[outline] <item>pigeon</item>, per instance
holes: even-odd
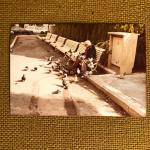
[[[30,68],[28,66],[24,66],[26,67],[21,71],[26,71]]]
[[[88,65],[87,66],[92,70],[93,70],[95,66],[94,67],[93,58],[89,58],[88,61]]]
[[[78,78],[76,74],[75,73],[74,82],[78,82]]]
[[[67,76],[67,74],[64,74],[64,77],[62,79],[62,84],[64,89],[68,89]]]
[[[51,67],[49,70],[49,74],[50,73],[53,71]]]
[[[52,70],[54,70],[54,66],[53,65],[51,66]]]
[[[49,61],[47,65],[50,65],[52,62],[52,58],[55,56],[52,56],[48,58],[48,62]]]
[[[59,59],[55,62],[60,63],[60,59]]]
[[[52,56],[48,58],[48,61],[52,61],[52,58],[55,56]]]
[[[80,69],[78,67],[77,69],[77,74],[80,75],[81,73]]]
[[[37,70],[37,67],[34,67],[34,70]]]
[[[47,65],[44,63],[37,65],[40,67],[45,67]]]
[[[21,80],[23,83],[26,79],[25,75],[23,74],[22,78],[21,76]]]
[[[31,71],[36,71],[37,69],[37,67],[33,67],[35,68],[31,69]]]
[[[59,94],[61,91],[57,89],[57,90],[52,92],[52,94]]]
[[[63,78],[67,79],[67,74],[64,74]]]
[[[92,75],[94,73],[92,71],[88,71],[87,75]]]
[[[67,74],[69,71],[63,67],[63,69],[62,67],[63,73]]]
[[[61,70],[61,65],[59,64],[53,63],[52,68],[54,71],[59,72],[60,68]]]
[[[91,70],[94,69],[94,65],[93,62],[90,62],[88,65],[88,66]]]
[[[68,89],[68,85],[66,79],[63,78],[62,81],[63,87],[64,89]]]
[[[124,79],[124,74],[120,74],[118,75],[115,76],[120,79]]]
[[[56,66],[52,66],[53,71],[58,72],[59,70],[60,69]]]
[[[55,64],[60,66],[60,59],[59,59],[53,63],[55,63]]]
[[[93,58],[89,58],[88,60],[89,62],[93,62]]]
[[[61,70],[59,70],[59,72],[58,76],[60,76],[64,74],[65,73]]]
[[[53,61],[48,61],[50,62],[46,65],[50,65],[52,62]]]

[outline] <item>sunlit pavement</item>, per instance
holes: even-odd
[[[77,115],[84,116],[123,116],[123,112],[117,110],[115,105],[108,103],[105,97],[92,85],[83,79],[79,79],[79,83],[70,83],[68,90],[62,89],[62,82],[59,76],[57,76],[57,72],[48,73],[48,68],[43,67],[47,63],[44,58],[46,56],[50,56],[52,51],[54,56],[54,50],[48,45],[41,41],[35,37],[30,37],[23,36],[18,40],[16,44],[14,53],[10,53],[10,86],[11,98],[10,102],[11,106],[11,114],[18,115],[31,115],[52,116],[50,115],[63,116]],[[25,82],[16,82],[20,80],[23,74],[25,74],[26,78]],[[21,71],[26,66],[30,67],[28,71]],[[61,93],[55,94],[51,93],[59,89]],[[30,71],[35,67],[39,69],[36,71]],[[73,80],[75,77],[68,77],[69,80]]]

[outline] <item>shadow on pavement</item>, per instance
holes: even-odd
[[[68,115],[70,116],[74,116],[78,114],[77,113],[76,106],[75,106],[73,101],[71,100],[69,100],[65,99],[64,106],[66,110]]]
[[[67,113],[69,116],[73,116],[77,115],[77,110],[73,100],[72,99],[69,94],[69,91],[64,89],[63,91],[64,101],[65,99],[64,104],[64,108],[65,108]]]

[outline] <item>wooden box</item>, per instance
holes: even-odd
[[[134,66],[135,57],[137,44],[138,36],[139,34],[134,33],[118,32],[108,32],[109,36],[109,51],[108,64],[108,68],[112,69],[113,70],[118,74],[124,75],[127,74],[131,74]]]

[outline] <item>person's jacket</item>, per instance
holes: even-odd
[[[96,50],[94,45],[90,45],[92,46],[88,48],[86,52],[86,59],[91,58],[96,59]]]

